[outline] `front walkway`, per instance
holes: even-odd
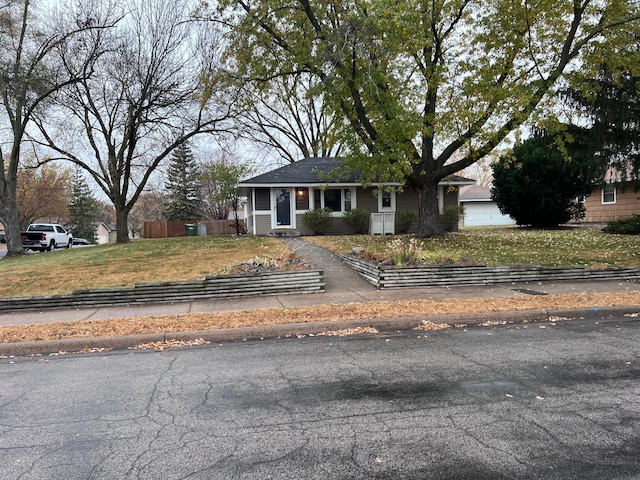
[[[298,237],[286,237],[281,240],[289,245],[295,252],[299,256],[304,260],[314,266],[324,270],[325,288],[325,293],[354,292],[360,292],[375,291],[376,287],[368,282],[352,269],[344,263],[340,257],[332,252],[313,243],[303,240]]]

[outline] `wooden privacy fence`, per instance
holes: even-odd
[[[215,235],[236,234],[236,229],[235,220],[217,220],[199,221],[195,220],[173,221],[150,221],[144,222],[143,238],[164,238],[186,236],[186,225],[196,225],[198,235]],[[244,232],[244,220],[239,220],[240,232]]]

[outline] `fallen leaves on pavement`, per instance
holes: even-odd
[[[197,346],[210,344],[210,342],[200,338],[188,341],[184,341],[173,339],[160,342],[155,342],[141,343],[137,345],[128,348],[131,350],[158,350],[162,351],[171,348],[181,348],[193,346]]]
[[[430,321],[425,321],[423,320],[421,325],[418,326],[413,329],[415,330],[434,331],[451,328],[451,325],[450,325],[446,323],[437,323]]]
[[[173,332],[194,331],[296,323],[307,323],[323,321],[337,322],[360,319],[401,318],[453,314],[465,314],[544,309],[599,308],[615,306],[640,306],[640,291],[606,293],[583,293],[560,295],[493,298],[478,298],[447,300],[421,300],[369,302],[288,308],[276,308],[210,313],[199,313],[66,322],[0,327],[0,342],[4,343],[60,339],[78,337],[120,336],[139,334],[169,334]]]
[[[319,333],[314,336],[346,336],[362,334],[378,334],[379,332],[376,328],[370,327],[356,327],[354,328],[345,329],[337,330],[333,330]]]

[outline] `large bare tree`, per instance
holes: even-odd
[[[27,129],[35,114],[46,107],[50,98],[59,91],[85,78],[91,73],[91,65],[100,54],[95,41],[112,22],[112,17],[106,1],[103,5],[103,16],[91,11],[91,2],[78,2],[66,1],[56,2],[55,9],[50,2],[37,1],[33,7],[29,0],[2,0],[0,4],[0,93],[2,105],[0,117],[0,218],[4,224],[7,243],[7,257],[23,254],[20,233],[20,222],[16,197],[23,144],[26,140]],[[72,51],[74,56],[73,68],[63,69],[57,61],[61,50]],[[63,17],[57,13],[62,10],[66,13]]]
[[[343,150],[337,134],[343,125],[342,118],[331,113],[317,80],[312,75],[302,74],[281,76],[273,79],[268,83],[250,81],[245,83],[243,99],[244,108],[237,117],[239,136],[261,151],[272,156],[278,161],[292,163],[302,158],[311,157],[338,156]]]
[[[220,91],[215,88],[217,75],[220,37],[211,24],[191,22],[193,2],[186,0],[130,0],[123,3],[123,18],[104,40],[106,54],[101,57],[94,74],[57,97],[58,112],[55,118],[43,117],[38,121],[45,144],[57,151],[60,155],[85,169],[115,206],[118,243],[128,242],[128,216],[153,174],[174,149],[196,135],[223,131],[223,123],[229,116],[229,108],[217,99]],[[52,121],[65,127],[54,135],[50,127]],[[63,59],[68,67],[73,68],[74,58],[68,56]]]

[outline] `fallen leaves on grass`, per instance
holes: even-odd
[[[40,324],[0,327],[0,343],[62,339],[80,337],[119,336],[141,334],[168,334],[176,332],[225,329],[232,328],[326,321],[339,323],[348,320],[386,318],[426,317],[435,315],[484,313],[506,311],[517,311],[543,309],[598,308],[616,306],[631,306],[640,305],[640,292],[583,293],[559,295],[493,298],[477,298],[446,300],[422,300],[369,302],[288,308],[278,308],[205,313],[123,318],[95,321],[57,322]]]

